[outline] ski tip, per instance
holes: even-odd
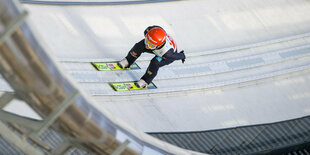
[[[96,70],[101,71],[109,71],[124,70],[134,70],[141,69],[137,63],[133,63],[129,68],[124,69],[119,66],[118,67],[117,61],[115,62],[91,62],[91,63],[95,68]]]
[[[157,87],[153,82],[149,84],[146,88],[140,88],[135,85],[135,82],[137,81],[132,81],[128,82],[121,82],[109,83],[109,84],[115,92],[116,91],[124,91],[139,90],[154,89],[158,88]]]

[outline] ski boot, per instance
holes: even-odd
[[[120,68],[124,69],[129,67],[129,64],[126,58],[123,58],[121,61],[117,62],[117,64]]]
[[[135,82],[135,85],[139,88],[144,88],[148,85],[147,84],[143,79],[138,80],[140,81]]]

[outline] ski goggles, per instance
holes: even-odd
[[[157,46],[151,43],[147,38],[148,37],[146,37],[144,42],[146,46],[150,49],[152,49],[152,50],[157,48]]]

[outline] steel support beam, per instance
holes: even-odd
[[[4,31],[4,33],[0,34],[0,46],[4,41],[5,43],[5,41],[11,34],[17,30],[24,21],[28,15],[28,13],[29,12],[25,11],[21,14],[14,20],[8,25]]]
[[[130,142],[127,138],[126,141],[121,144],[111,155],[119,155],[125,150],[127,146]]]
[[[72,94],[65,99],[47,118],[44,118],[44,120],[40,125],[40,127],[34,130],[33,133],[34,134],[40,135],[56,120],[67,108],[68,107],[73,103],[73,101],[75,98],[79,93],[76,89]]]
[[[8,112],[2,111],[0,111],[0,120],[3,120],[1,121],[17,124],[30,129],[34,130],[40,127],[40,123],[41,122],[37,121],[27,118],[13,114]]]
[[[35,137],[31,135],[28,137],[29,139],[30,140],[38,146],[48,151],[51,151],[51,147],[41,140],[36,137]],[[8,124],[18,132],[22,134],[26,134],[26,131],[18,125],[16,124],[10,123]],[[25,136],[24,138],[26,138]]]
[[[13,93],[5,92],[0,98],[0,109],[4,108],[9,102],[13,100],[15,96],[14,95]]]
[[[42,152],[35,148],[26,141],[23,139],[19,137],[14,133],[5,125],[1,122],[0,123],[0,134],[3,138],[7,140],[13,145],[17,147],[26,154],[37,155],[44,155],[43,152]]]

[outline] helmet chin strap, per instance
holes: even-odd
[[[166,41],[164,42],[160,45],[155,48],[158,49],[159,49],[165,45]]]

